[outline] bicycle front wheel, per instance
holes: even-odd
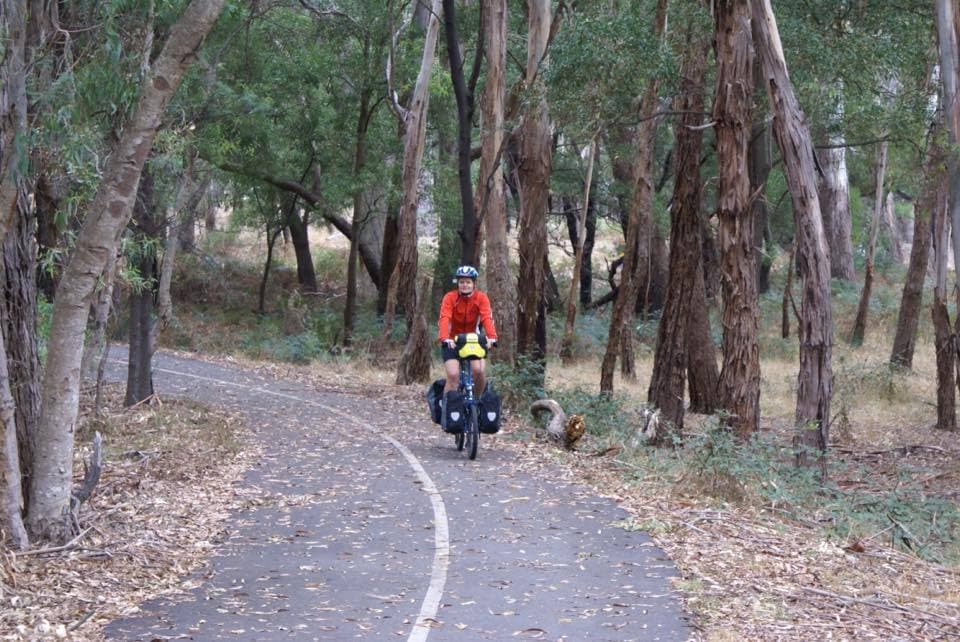
[[[478,409],[477,405],[471,405],[469,415],[469,421],[465,431],[466,437],[466,446],[469,459],[474,460],[477,455],[479,439]]]

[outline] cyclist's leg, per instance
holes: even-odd
[[[474,394],[475,398],[479,399],[483,392],[485,387],[485,359],[475,359],[471,363],[474,385]]]
[[[457,390],[459,385],[460,368],[455,349],[447,347],[445,344],[442,348],[442,357],[444,365],[445,375],[446,380],[444,389],[444,393]]]

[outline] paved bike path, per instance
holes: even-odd
[[[419,417],[386,396],[332,393],[234,367],[160,354],[155,357],[155,384],[160,395],[180,395],[240,411],[264,446],[264,458],[246,474],[241,484],[259,490],[259,498],[230,517],[227,536],[201,575],[202,584],[185,597],[159,599],[143,605],[141,615],[113,622],[104,629],[108,640],[325,640],[380,639],[440,642],[446,640],[685,640],[694,636],[668,583],[676,568],[646,535],[616,527],[627,513],[583,487],[560,481],[561,471],[547,479],[519,471],[508,450],[497,449],[497,439],[483,438],[478,460],[468,461],[424,414]]]

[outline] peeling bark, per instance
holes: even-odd
[[[715,11],[716,54],[718,66],[713,115],[715,122],[719,176],[717,202],[723,307],[723,363],[718,384],[719,402],[728,414],[728,422],[737,436],[746,439],[759,428],[760,365],[759,360],[759,314],[757,296],[757,276],[747,156],[751,131],[751,110],[753,91],[753,47],[751,41],[749,0],[718,2]]]
[[[486,284],[498,330],[498,348],[491,353],[491,360],[513,363],[516,351],[516,293],[509,263],[508,225],[502,166],[506,157],[505,150],[504,113],[508,8],[506,0],[484,0],[485,53],[487,62],[485,86],[481,100],[482,117],[480,166],[476,193],[478,218],[483,222],[486,239]]]
[[[800,349],[800,363],[795,419],[797,464],[811,465],[811,454],[818,457],[822,476],[826,477],[826,455],[832,395],[832,319],[829,252],[823,228],[815,177],[814,158],[810,134],[790,81],[770,0],[755,0],[753,4],[753,30],[755,46],[761,59],[765,85],[774,116],[774,131],[783,160],[794,211],[798,261],[802,278],[801,324],[799,329]]]

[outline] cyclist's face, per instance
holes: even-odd
[[[472,293],[475,287],[475,283],[473,279],[465,277],[462,277],[457,280],[458,285],[458,289],[461,294],[468,294]]]

